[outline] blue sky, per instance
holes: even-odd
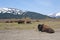
[[[40,13],[46,15],[53,13],[60,12],[60,0],[0,0],[0,8],[6,8],[4,7],[15,8],[20,9],[26,11],[32,11]]]

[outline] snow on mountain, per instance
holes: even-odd
[[[54,14],[48,14],[48,16],[52,17],[56,17],[56,16],[55,12]]]
[[[60,16],[60,12],[56,14],[56,16]]]
[[[0,8],[0,13],[8,13],[19,14],[23,14],[23,11],[18,9],[12,8]]]
[[[59,18],[60,16],[60,12],[57,13],[51,14],[50,14],[47,16]]]

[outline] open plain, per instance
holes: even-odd
[[[60,40],[60,21],[58,20],[59,21],[54,20],[56,21],[52,20],[40,20],[39,22],[35,22],[35,21],[31,23],[33,24],[25,24],[11,23],[0,23],[0,40]],[[39,32],[37,28],[38,23],[39,24],[45,24],[49,26],[55,30],[55,33],[50,34],[50,33],[43,32]]]

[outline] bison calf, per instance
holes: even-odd
[[[38,26],[38,30],[42,32],[53,33],[55,32],[53,29],[48,26],[43,24],[39,24]]]

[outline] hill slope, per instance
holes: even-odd
[[[36,12],[26,11],[24,12],[21,10],[13,8],[0,8],[0,19],[14,19],[12,18],[20,19],[26,17],[28,17],[32,19],[40,19],[51,18],[51,17],[44,15],[41,14]]]
[[[32,19],[40,19],[51,18],[51,17],[44,15],[43,15],[39,13],[27,11],[28,12],[25,12],[23,13],[25,17],[30,17]]]

